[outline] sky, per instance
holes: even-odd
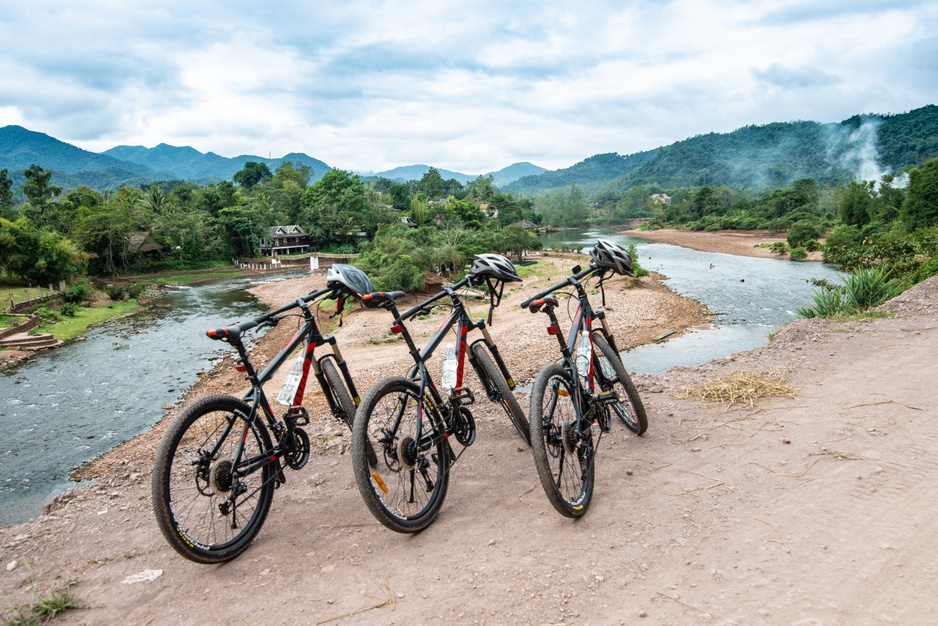
[[[938,2],[851,0],[642,0],[618,1],[490,0],[326,1],[0,0],[0,127],[15,124],[98,153],[118,145],[187,146],[228,157],[250,155],[273,158],[300,151],[338,168],[365,174],[417,163],[473,175],[496,171],[519,161],[553,170],[567,167],[598,153],[634,154],[702,134],[730,132],[742,126],[801,120],[836,123],[859,113],[900,114],[938,101]]]

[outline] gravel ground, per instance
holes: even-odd
[[[0,591],[6,603],[23,603],[68,583],[83,608],[64,612],[56,624],[200,624],[205,622],[363,625],[382,624],[928,624],[938,610],[938,573],[932,556],[938,549],[938,438],[934,426],[938,371],[938,278],[931,279],[883,306],[879,316],[847,320],[799,320],[780,330],[768,346],[702,365],[636,379],[649,416],[650,430],[639,439],[616,424],[598,450],[596,491],[589,512],[576,522],[557,515],[542,492],[531,457],[500,410],[484,400],[472,406],[480,434],[455,467],[439,519],[418,535],[398,535],[373,520],[357,490],[347,456],[348,436],[330,418],[310,424],[316,453],[304,471],[288,473],[287,483],[277,491],[269,518],[254,544],[239,558],[222,566],[198,566],[175,555],[158,532],[149,503],[150,447],[162,425],[85,469],[97,482],[62,494],[38,520],[0,529]],[[350,314],[337,334],[356,375],[365,378],[393,368],[399,344],[380,344],[388,326],[376,311]],[[739,373],[784,372],[792,394],[730,405],[701,401],[687,389]],[[202,378],[188,398],[219,390],[236,391],[243,381],[223,366]],[[514,338],[506,301],[491,332],[501,345],[528,351],[524,332]],[[519,371],[543,364],[535,352],[512,356]],[[620,291],[628,301],[655,290],[643,287]],[[610,300],[615,316],[626,317],[624,305]],[[541,287],[530,277],[523,291],[536,292]],[[258,359],[271,352],[265,341],[258,349]]]

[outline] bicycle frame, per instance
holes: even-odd
[[[295,426],[308,424],[309,418],[306,410],[302,405],[311,368],[334,417],[341,418],[344,412],[334,391],[322,371],[321,362],[330,358],[334,360],[346,383],[356,406],[360,403],[360,398],[334,335],[322,336],[308,303],[334,291],[330,287],[312,293],[272,312],[250,321],[227,328],[207,331],[210,338],[226,341],[234,347],[239,355],[237,369],[245,373],[252,386],[241,399],[251,406],[251,412],[246,417],[235,459],[233,475],[241,477],[256,471],[269,463],[277,462],[291,448]],[[241,337],[243,332],[255,327],[276,325],[282,318],[282,314],[298,307],[303,314],[303,324],[287,343],[259,374],[252,365]],[[300,344],[304,344],[301,378],[282,422],[277,420],[263,387]],[[264,415],[268,426],[275,435],[277,442],[273,450],[264,450],[254,458],[241,459],[248,429],[259,411]],[[332,351],[318,359],[314,357],[316,347],[331,345]],[[282,467],[278,467],[278,477],[283,483]],[[339,309],[344,302],[344,297],[339,297]]]
[[[511,389],[515,389],[515,384],[482,318],[472,323],[465,305],[456,291],[469,283],[469,277],[460,281],[399,315],[393,300],[401,293],[379,294],[385,298],[377,305],[389,309],[394,316],[391,332],[402,335],[415,363],[407,376],[419,384],[420,395],[433,411],[447,405],[450,409],[439,417],[445,418],[447,414],[458,411],[460,406],[474,402],[472,391],[463,386],[466,356],[481,380],[490,399],[495,400],[497,392],[470,348],[478,342],[484,342]],[[458,339],[456,351],[457,357],[456,384],[444,400],[425,364],[455,325]],[[404,322],[422,313],[427,313],[436,303],[448,297],[453,309],[423,348],[418,348]],[[469,344],[467,338],[469,330],[480,330],[483,336]],[[442,436],[447,437],[452,433],[452,427],[441,418]],[[418,409],[418,436],[422,427],[422,409]]]
[[[606,270],[592,267],[582,270],[578,266],[573,269],[574,274],[559,284],[523,302],[521,306],[530,309],[533,314],[543,309],[549,319],[548,334],[556,336],[563,359],[563,367],[572,373],[573,384],[576,395],[575,404],[579,418],[591,408],[586,394],[594,389],[594,375],[596,364],[596,359],[591,349],[591,355],[587,379],[587,386],[585,390],[579,375],[576,361],[577,339],[584,331],[589,335],[591,343],[593,333],[600,332],[614,350],[618,351],[603,310],[594,310],[590,304],[584,283],[596,275],[600,275],[600,286]],[[558,303],[557,299],[549,294],[567,286],[573,287],[576,293],[577,305],[566,341],[554,310]],[[593,324],[596,319],[600,321],[601,327],[593,329]]]

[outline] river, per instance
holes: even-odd
[[[545,247],[580,245],[587,249],[600,237],[625,245],[636,244],[636,257],[642,267],[666,276],[665,284],[675,292],[704,304],[716,315],[712,327],[693,331],[666,341],[637,347],[623,354],[623,361],[629,370],[640,373],[659,374],[677,365],[697,365],[713,359],[765,345],[771,333],[781,326],[797,319],[796,310],[813,303],[815,289],[811,279],[824,279],[839,285],[841,274],[829,266],[818,262],[796,262],[779,259],[746,257],[697,251],[692,249],[620,235],[614,231],[599,229],[577,229],[552,233],[542,239]]]
[[[208,370],[229,346],[206,338],[207,329],[248,318],[267,309],[245,290],[259,280],[242,278],[178,288],[158,299],[156,306],[141,313],[105,323],[86,332],[84,341],[75,341],[33,359],[0,378],[0,524],[19,523],[37,515],[51,496],[77,484],[69,480],[69,471],[150,428],[167,411],[162,407],[175,403],[198,378],[197,372]]]

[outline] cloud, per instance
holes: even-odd
[[[328,5],[287,0],[276,3],[160,0],[20,3],[1,0],[4,18],[0,23],[0,124],[17,123],[98,152],[119,144],[155,145],[163,142],[226,155],[305,152],[340,168],[375,171],[417,162],[469,173],[485,173],[524,159],[554,170],[601,152],[634,153],[707,132],[727,132],[746,125],[798,119],[836,122],[861,112],[897,113],[938,101],[936,29],[938,10],[925,3],[826,0],[802,1],[746,0],[590,1],[573,6],[556,0],[464,3],[451,0],[393,3],[358,0]]]

